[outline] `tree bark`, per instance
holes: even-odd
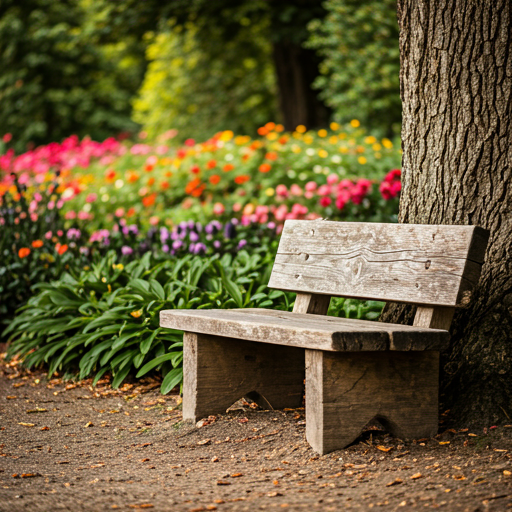
[[[401,65],[400,81],[403,106],[402,142],[403,146],[403,188],[398,222],[406,223],[479,225],[490,230],[491,234],[479,286],[469,307],[457,312],[453,321],[451,349],[442,358],[442,398],[445,408],[451,409],[450,416],[459,425],[489,426],[501,421],[512,422],[512,197],[510,185],[512,157],[512,8],[509,0],[398,0]],[[390,306],[383,314],[384,322],[411,319],[411,312],[404,307]]]
[[[329,110],[318,98],[318,91],[312,90],[312,83],[318,75],[318,59],[313,51],[305,49],[299,44],[287,41],[274,42],[273,49],[273,55],[276,71],[279,95],[279,103],[285,129],[292,132],[300,123],[308,128],[317,128],[327,126],[330,114]]]

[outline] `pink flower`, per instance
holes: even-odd
[[[158,225],[159,221],[160,223],[160,218],[157,216],[151,216],[149,220],[149,223],[153,226]]]
[[[184,143],[186,146],[191,147],[195,145],[195,140],[191,138],[187,139],[186,139]]]
[[[296,203],[292,206],[291,212],[294,214],[299,215],[303,215],[307,214],[308,210],[308,209],[306,206]]]
[[[97,194],[93,193],[91,193],[87,195],[86,200],[87,203],[92,203],[96,201],[97,199]]]
[[[7,133],[3,135],[2,139],[4,143],[7,143],[11,141],[12,139],[12,135],[11,133]]]
[[[216,215],[222,215],[225,211],[225,207],[222,203],[218,202],[214,204],[213,209],[213,213]],[[234,210],[234,207],[233,208]]]
[[[290,188],[290,194],[293,196],[301,196],[303,195],[303,191],[300,186],[296,184],[292,184]]]
[[[326,207],[330,205],[332,201],[330,197],[325,196],[320,199],[320,205],[324,207]]]
[[[338,191],[340,191],[344,189],[346,189],[350,190],[354,185],[352,181],[348,179],[344,179],[340,181],[338,185]]]
[[[46,232],[44,236],[45,236],[46,239],[51,239],[53,235],[52,232],[53,231],[49,231],[47,232]]]
[[[286,205],[280,205],[276,210],[274,214],[276,220],[280,221],[284,221],[288,212],[288,209]]]
[[[38,215],[36,213],[32,213],[31,212],[30,217],[33,222],[36,222],[38,219]]]
[[[394,169],[390,171],[389,172],[385,177],[384,180],[390,182],[401,178],[401,170],[399,169]]]
[[[53,201],[49,201],[47,205],[47,207],[49,210],[53,210],[55,207],[55,202]]]
[[[34,195],[34,200],[38,202],[39,202],[43,199],[41,194],[38,192],[37,191]]]
[[[65,215],[65,219],[70,220],[72,220],[76,218],[76,216],[77,216],[75,211],[67,211]]]
[[[310,191],[306,191],[304,195],[304,196],[306,199],[310,199],[314,197],[314,193]]]
[[[276,195],[284,198],[288,197],[288,190],[286,186],[282,184],[278,184],[276,188]]]
[[[115,210],[114,215],[119,218],[124,216],[125,212],[124,208],[120,207]]]
[[[305,190],[309,192],[313,192],[317,189],[317,185],[316,182],[312,181],[309,182],[305,184]]]
[[[269,210],[268,206],[262,205],[258,205],[255,210],[255,214],[259,216],[266,215],[268,214]]]
[[[149,165],[153,165],[153,166],[157,164],[158,162],[158,157],[154,156],[156,155],[150,155],[146,160],[146,164]]]
[[[331,194],[331,187],[328,185],[321,185],[318,189],[317,193],[321,196],[327,196]]]
[[[330,174],[327,178],[327,183],[330,185],[332,185],[338,182],[339,178],[338,175],[334,174]]]
[[[56,204],[57,208],[60,209],[64,206],[64,201],[61,199],[59,199]]]
[[[238,202],[233,205],[233,211],[235,212],[239,212],[242,208],[242,207],[241,203],[238,203]]]
[[[391,184],[391,192],[393,193],[394,197],[401,191],[402,186],[400,181],[396,181]]]

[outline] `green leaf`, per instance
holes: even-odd
[[[174,352],[172,353],[167,353],[155,358],[144,365],[139,371],[136,376],[138,378],[144,375],[154,368],[158,366],[163,362],[171,360],[176,357]]]
[[[166,394],[170,392],[174,387],[182,382],[183,378],[183,368],[175,368],[169,372],[165,377],[162,382],[160,390],[162,394]]]
[[[154,340],[161,330],[161,328],[157,328],[149,337],[140,343],[140,352],[144,355],[146,355],[149,351]]]
[[[229,295],[235,302],[239,308],[243,308],[243,300],[242,295],[238,286],[238,285],[231,280],[225,275],[222,280],[223,284],[227,291]]]

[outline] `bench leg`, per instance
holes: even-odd
[[[313,449],[322,454],[346,447],[360,435],[364,426],[375,417],[392,434],[403,439],[430,437],[436,434],[438,429],[438,392],[439,352],[430,351],[424,352],[356,352],[336,353],[313,350],[306,350],[306,437]]]
[[[247,396],[263,407],[277,409],[287,407],[294,408],[302,406],[304,375],[304,349],[193,333],[184,333],[184,346],[183,419],[194,422],[209,415],[225,413],[226,409],[239,399]]]

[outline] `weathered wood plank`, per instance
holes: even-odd
[[[476,226],[444,226],[366,223],[344,223],[324,221],[302,221],[288,220],[285,224],[269,285],[273,288],[309,293],[445,306],[462,305],[469,300],[471,291],[478,281],[481,263],[484,255],[488,232]]]
[[[303,391],[303,382],[305,374],[304,361],[304,349],[259,343],[185,332],[184,337],[184,373],[183,396],[183,419],[187,421],[196,421],[207,416],[222,413],[241,397],[248,396],[265,408],[299,407],[302,403]]]
[[[439,353],[434,351],[418,352],[384,352],[338,353],[306,350],[306,438],[314,450],[321,454],[343,448],[355,440],[369,421],[375,418],[390,432],[401,439],[431,437],[437,433],[438,423],[438,381]]]
[[[295,313],[326,315],[328,311],[331,297],[326,295],[297,293],[293,311]]]
[[[235,309],[233,310],[168,310],[160,312],[160,326],[187,331],[247,340],[321,350],[337,351],[416,350],[441,350],[447,347],[448,335],[447,331],[385,323],[261,309]]]
[[[453,307],[417,307],[413,325],[419,327],[449,330],[455,310]]]

